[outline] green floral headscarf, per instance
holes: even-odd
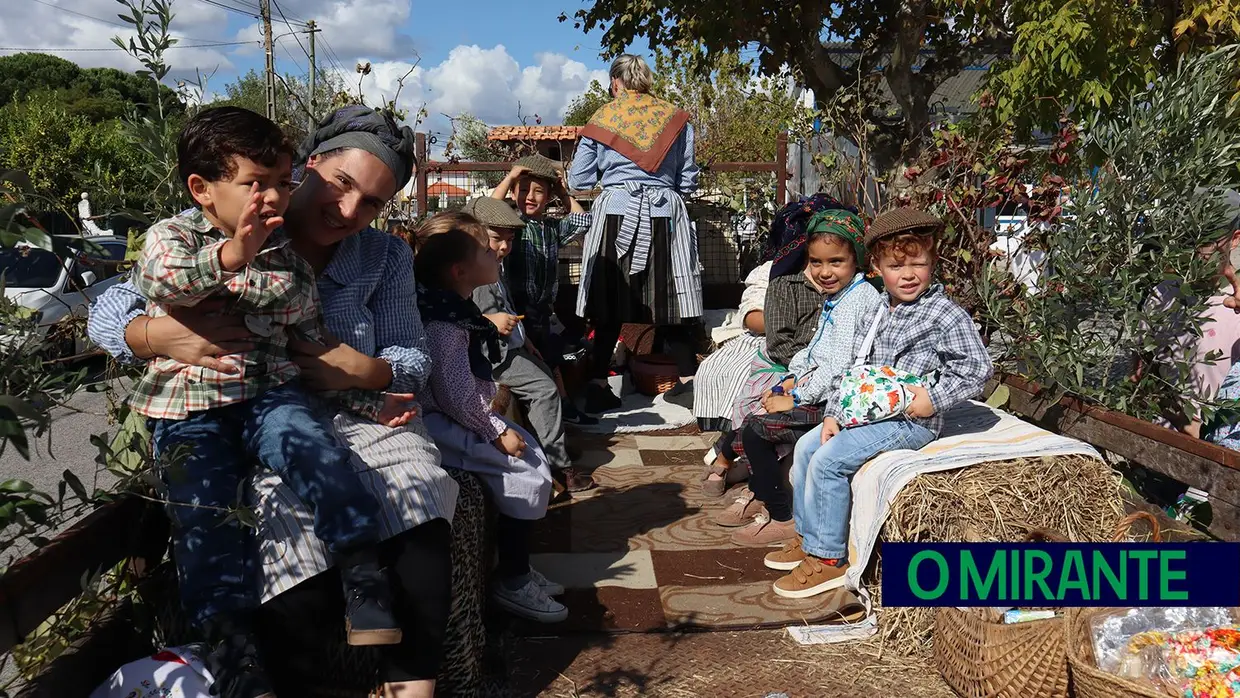
[[[858,271],[864,273],[866,269],[866,249],[863,242],[865,228],[864,223],[859,216],[846,210],[834,209],[818,212],[812,217],[806,227],[806,236],[823,232],[835,235],[844,239],[852,245],[856,256]]]

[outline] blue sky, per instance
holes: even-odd
[[[467,111],[492,124],[516,122],[518,113],[528,117],[536,114],[546,123],[558,123],[566,106],[594,80],[605,77],[606,64],[599,59],[601,31],[588,35],[557,19],[561,12],[571,15],[583,5],[574,0],[435,2],[424,0],[277,0],[277,5],[296,27],[299,20],[315,19],[322,30],[319,43],[320,66],[339,64],[353,88],[357,85],[353,67],[359,61],[371,61],[374,70],[361,87],[369,101],[393,96],[397,79],[417,64],[401,92],[400,103],[412,112],[425,105],[431,114],[426,130],[448,129],[448,118]],[[83,65],[136,69],[136,62],[110,45],[110,37],[128,32],[117,25],[116,13],[124,9],[114,0],[5,0],[0,15],[0,47],[45,49]],[[263,65],[258,21],[236,9],[257,10],[257,0],[173,0],[174,33],[182,38],[181,47],[167,54],[176,75],[192,75],[196,69],[215,72],[208,84],[210,92],[219,92],[238,75]],[[280,39],[275,53],[278,71],[305,74],[308,61],[292,35]],[[290,32],[274,11],[276,35]]]

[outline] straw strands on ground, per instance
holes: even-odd
[[[920,476],[907,485],[895,501],[881,534],[884,542],[1010,542],[1024,540],[1031,529],[1045,529],[1076,541],[1109,541],[1123,513],[1120,478],[1103,460],[1081,456],[1069,456],[984,463],[964,469]],[[911,655],[928,656],[932,648],[933,608],[879,608],[879,641],[883,649]],[[877,606],[881,606],[879,562],[866,581]]]

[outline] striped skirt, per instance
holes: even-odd
[[[736,401],[740,398],[744,387],[750,376],[750,367],[759,351],[765,344],[765,338],[746,333],[728,341],[709,355],[698,368],[694,381],[694,398],[693,411],[703,432],[729,428]]]
[[[380,528],[384,540],[436,518],[452,521],[458,490],[457,482],[440,466],[440,453],[419,416],[403,427],[389,428],[342,411],[332,421],[337,440],[352,449],[354,469],[362,483],[381,503]],[[264,602],[333,566],[331,553],[313,533],[313,513],[275,473],[267,469],[260,469],[253,482],[257,508],[261,598]]]
[[[629,275],[632,258],[631,251],[618,258],[616,251],[616,243],[623,217],[619,215],[606,215],[601,248],[594,262],[586,304],[586,315],[596,322],[614,325],[626,323],[675,324],[687,319],[681,316],[677,301],[671,245],[671,219],[663,217],[651,218],[651,247],[645,271]]]

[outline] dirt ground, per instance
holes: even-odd
[[[794,698],[900,696],[947,698],[955,695],[932,666],[922,660],[880,654],[877,646],[866,643],[800,646],[781,629],[737,632],[599,635],[510,638],[505,644],[509,696],[519,697],[589,698],[643,696],[674,698]]]

